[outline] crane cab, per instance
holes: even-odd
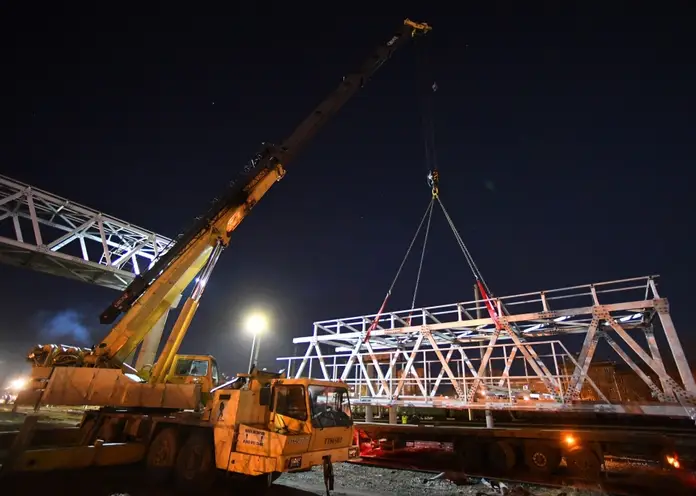
[[[269,430],[286,435],[299,434],[310,434],[308,451],[318,451],[330,448],[346,448],[351,446],[353,438],[353,423],[349,398],[350,394],[346,385],[342,383],[304,378],[305,379],[279,379],[265,386],[261,389],[260,404],[267,404],[269,412]]]
[[[209,355],[176,355],[166,379],[166,383],[179,384],[200,384],[202,394],[210,393],[210,391],[220,383],[220,376],[218,367],[215,358]]]
[[[245,473],[249,475],[300,470],[323,464],[328,460],[334,463],[348,460],[359,456],[359,448],[353,445],[353,422],[350,409],[349,390],[346,383],[305,378],[297,379],[286,379],[281,372],[276,374],[263,371],[254,371],[249,374],[238,374],[239,387],[224,385],[214,391],[210,417],[214,430],[214,445],[219,457],[218,468]]]

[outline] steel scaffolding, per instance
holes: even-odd
[[[655,275],[496,298],[490,300],[498,315],[498,326],[486,311],[486,301],[481,299],[451,304],[316,322],[311,336],[294,338],[294,344],[307,346],[304,355],[279,358],[294,377],[310,376],[330,380],[342,380],[349,384],[354,405],[428,407],[454,409],[488,409],[627,413],[689,417],[696,420],[696,385],[670,315],[667,300],[658,294]],[[608,388],[592,370],[592,365],[611,354],[647,392],[642,399],[620,394],[616,378]],[[636,384],[628,382],[623,390],[635,394]],[[366,341],[366,334],[376,319],[378,323]],[[580,354],[569,352],[581,344]],[[667,349],[672,358],[663,361]]]
[[[158,255],[170,248],[172,241],[168,238],[34,187],[4,176],[0,176],[0,262],[122,290],[141,271],[141,267],[148,267]]]

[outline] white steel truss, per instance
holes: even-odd
[[[499,317],[497,326],[487,311],[483,300],[316,322],[312,336],[294,338],[294,344],[308,346],[302,356],[277,358],[286,363],[291,376],[342,380],[350,385],[353,404],[458,409],[486,409],[605,412],[696,417],[696,385],[670,315],[667,300],[658,294],[655,275],[491,299]],[[591,372],[591,365],[600,361],[594,354],[601,343],[606,353],[630,370],[649,392],[641,399],[613,398]],[[569,350],[582,344],[580,354],[574,354]],[[376,318],[379,323],[365,339]],[[672,357],[663,361],[665,347]]]
[[[169,249],[174,242],[168,238],[13,179],[0,175],[0,262],[32,269],[117,289],[124,289],[141,270],[150,266],[159,255]]]

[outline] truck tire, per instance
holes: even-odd
[[[176,428],[170,427],[165,427],[156,434],[148,449],[146,460],[146,466],[149,480],[156,484],[164,483],[171,477],[172,471],[175,464],[178,448],[178,433]]]
[[[188,438],[182,447],[176,459],[176,477],[177,489],[184,491],[194,491],[204,492],[212,487],[214,483],[217,470],[213,443],[210,435],[206,435],[200,432],[193,432]]]
[[[555,471],[559,466],[561,459],[560,449],[557,447],[545,442],[535,441],[526,441],[524,448],[524,457],[525,463],[532,473],[543,475],[548,475]]]
[[[282,475],[282,472],[273,472],[255,476],[247,476],[246,484],[252,492],[252,494],[261,496],[267,494],[271,489],[272,484]]]
[[[601,471],[601,461],[595,452],[587,446],[578,446],[566,453],[565,458],[568,469],[571,474],[578,477],[589,480],[594,480],[600,477]]]
[[[503,474],[513,469],[517,463],[517,459],[514,448],[506,441],[497,441],[487,446],[488,466],[497,472]]]

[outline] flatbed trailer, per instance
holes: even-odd
[[[489,468],[499,473],[511,472],[523,467],[536,474],[550,475],[557,471],[563,459],[570,472],[577,476],[594,479],[598,477],[605,463],[605,457],[627,457],[658,463],[669,469],[680,469],[692,467],[696,461],[696,429],[641,427],[622,428],[614,426],[573,426],[563,425],[504,427],[463,426],[391,424],[358,422],[355,426],[358,434],[362,455],[375,454],[375,448],[390,451],[404,449],[411,443],[419,441],[440,443],[443,448],[452,450],[458,461],[459,469],[473,471]]]

